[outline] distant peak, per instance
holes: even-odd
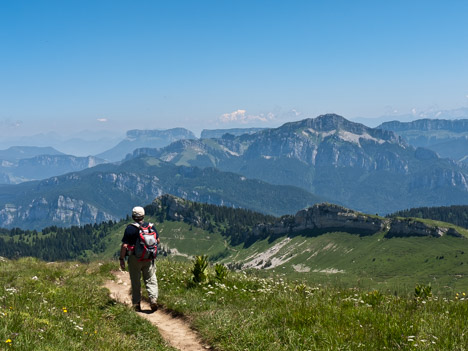
[[[288,127],[310,128],[316,131],[321,132],[327,132],[335,130],[345,130],[355,132],[361,131],[369,129],[363,125],[358,123],[352,122],[343,117],[339,115],[330,113],[331,114],[327,114],[321,115],[315,118],[310,118],[295,122],[288,123],[283,126]]]

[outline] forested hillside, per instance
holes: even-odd
[[[74,226],[66,228],[54,226],[48,227],[39,232],[35,230],[23,230],[18,228],[10,229],[0,229],[0,256],[11,258],[30,256],[39,258],[47,261],[64,260],[88,260],[104,251],[113,249],[117,253],[118,246],[109,249],[109,245],[115,245],[115,241],[110,241],[110,236],[121,237],[124,226],[132,220],[127,218],[117,222],[109,221],[94,225]],[[162,196],[146,207],[147,219],[161,223],[168,220],[173,221],[180,220],[210,233],[215,231],[225,237],[229,237],[231,242],[238,243],[242,240],[244,234],[250,231],[253,226],[259,223],[269,223],[275,221],[275,217],[248,210],[193,202],[177,198],[183,206],[178,209],[179,213],[175,216],[169,210],[167,199],[177,199],[170,196]]]
[[[422,207],[409,209],[396,212],[387,217],[393,217],[397,216],[404,217],[412,217],[430,219],[451,223],[452,223],[465,228],[468,228],[468,205],[456,205],[452,206],[432,207]]]
[[[106,247],[104,239],[109,235],[111,229],[115,227],[116,223],[109,221],[96,225],[73,226],[68,228],[64,228],[55,226],[44,228],[42,232],[26,230],[15,228],[10,230],[6,229],[0,229],[0,256],[11,258],[27,257],[25,256],[36,257],[47,261],[66,260],[73,260],[77,259],[84,260],[88,258],[87,252],[97,254],[103,251]]]
[[[129,210],[129,204],[148,204],[158,196],[168,193],[195,201],[240,208],[246,208],[261,212],[279,216],[288,213],[294,213],[303,208],[324,200],[298,187],[274,185],[232,173],[219,171],[215,169],[179,166],[150,157],[141,157],[119,164],[105,164],[77,172],[37,182],[29,182],[16,185],[0,185],[0,227],[11,228],[18,227],[37,230],[54,225],[65,226],[91,224],[111,220],[115,221],[126,216]]]

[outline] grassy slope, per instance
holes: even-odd
[[[435,296],[396,296],[372,290],[309,285],[298,282],[289,282],[278,277],[263,278],[250,274],[229,272],[226,278],[218,280],[212,267],[208,267],[208,279],[200,285],[190,285],[192,264],[160,258],[157,262],[161,303],[167,308],[184,316],[201,334],[206,341],[219,351],[291,350],[416,350],[465,350],[468,343],[466,320],[468,305],[466,291],[456,291],[446,298]],[[0,307],[0,334],[2,349],[27,350],[115,350],[142,349],[173,350],[166,346],[155,329],[129,309],[110,300],[105,289],[99,287],[103,280],[110,277],[109,271],[117,266],[117,262],[102,264],[46,263],[26,258],[18,261],[0,260],[0,292],[2,303]]]
[[[289,283],[277,277],[264,279],[243,273],[230,273],[226,279],[218,282],[212,269],[208,272],[209,280],[203,284],[190,287],[190,264],[177,263],[165,260],[157,262],[162,292],[161,300],[168,308],[188,316],[194,325],[211,344],[221,350],[379,350],[389,349],[463,350],[468,341],[464,319],[468,309],[468,304],[462,292],[452,294],[449,298],[429,297],[414,299],[409,296],[399,296],[354,288],[342,288],[303,284],[296,282]]]
[[[146,350],[149,343],[159,350],[174,350],[167,346],[155,328],[146,321],[137,317],[129,308],[116,304],[110,299],[106,290],[100,287],[104,280],[110,277],[109,270],[116,265],[94,263],[87,265],[72,262],[62,263],[46,263],[30,258],[24,258],[17,261],[0,260],[0,297],[2,302],[0,306],[0,348],[25,351],[60,350],[123,350],[136,349]]]
[[[385,238],[383,233],[367,236],[345,233],[328,233],[320,235],[283,237],[258,241],[249,246],[239,245],[234,247],[229,245],[224,237],[217,232],[211,233],[182,222],[165,221],[163,224],[155,223],[161,238],[162,245],[167,249],[172,249],[172,256],[185,261],[196,255],[206,255],[217,258],[222,263],[248,263],[258,257],[254,266],[267,275],[272,273],[281,274],[290,279],[298,279],[312,283],[326,283],[349,287],[377,288],[383,291],[410,292],[417,283],[431,284],[436,292],[449,294],[454,290],[468,290],[468,240],[449,236],[438,238],[427,237]],[[109,237],[108,249],[97,257],[103,259],[115,257],[126,224],[119,224]],[[276,253],[264,255],[271,249],[282,242],[286,242]],[[273,265],[264,267],[269,260]]]
[[[298,235],[289,237],[285,236],[257,241],[250,245],[230,246],[229,240],[216,231],[212,233],[183,222],[170,222],[156,223],[155,218],[147,218],[155,223],[161,237],[163,247],[180,260],[189,260],[192,256],[205,254],[220,262],[244,264],[244,268],[256,268],[268,274],[273,271],[293,279],[298,279],[314,283],[330,283],[350,287],[378,288],[387,291],[411,291],[417,283],[431,284],[439,292],[448,293],[454,289],[468,290],[468,239],[447,236],[442,238],[420,237],[396,238],[385,238],[383,233],[367,236],[345,233],[335,233]],[[113,226],[104,240],[105,251],[98,253],[89,251],[80,256],[90,260],[115,258],[118,253],[123,232],[127,223],[123,221]],[[441,224],[427,220],[415,219],[426,223]],[[31,238],[25,235],[23,241],[29,242]],[[18,240],[18,235],[7,239]]]
[[[433,238],[421,238],[417,237],[384,239],[382,234],[361,237],[357,235],[345,233],[330,233],[315,237],[295,236],[275,254],[264,259],[259,268],[269,259],[273,263],[268,269],[291,278],[301,279],[309,282],[320,283],[326,282],[349,287],[357,286],[394,291],[409,291],[418,283],[432,284],[435,290],[448,293],[455,289],[468,289],[468,277],[466,273],[468,265],[468,240],[453,237]],[[253,257],[259,256],[275,244],[282,242],[286,238],[282,237],[269,244],[268,239],[254,244],[245,250],[239,251],[234,259],[240,262],[251,261]],[[224,258],[225,263],[233,258]]]

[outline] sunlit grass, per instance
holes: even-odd
[[[468,311],[468,300],[462,291],[448,298],[409,295],[397,296],[384,293],[377,290],[366,291],[355,288],[341,288],[287,281],[279,278],[262,278],[247,274],[230,272],[223,281],[218,281],[213,267],[209,269],[207,283],[195,285],[191,284],[191,264],[165,261],[158,262],[162,302],[169,308],[190,317],[194,324],[211,344],[222,350],[409,350],[417,349],[432,350],[465,350],[468,343],[468,327],[465,322]]]
[[[286,280],[278,276],[262,277],[243,272],[230,272],[220,275],[212,265],[206,271],[207,279],[202,283],[193,283],[193,263],[158,259],[157,264],[161,304],[176,314],[183,315],[200,333],[206,342],[219,351],[238,350],[442,350],[466,350],[468,343],[468,300],[467,291],[457,291],[443,297],[433,293],[427,285],[419,285],[412,294],[402,295],[389,294],[375,289],[367,290]],[[116,268],[118,262],[85,264],[69,263],[46,263],[27,258],[15,261],[1,260],[0,265],[0,325],[1,349],[32,350],[111,350],[146,349],[169,350],[153,326],[126,307],[111,300],[102,285],[103,281],[111,277],[110,271]]]
[[[113,350],[146,349],[149,343],[161,350],[169,350],[153,326],[141,319],[127,307],[115,303],[109,298],[106,290],[101,287],[103,280],[109,277],[110,266],[96,263],[89,265],[73,263],[44,263],[35,259],[26,258],[13,261],[1,260],[0,265],[0,335],[3,348],[22,350]]]

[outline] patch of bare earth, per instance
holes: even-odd
[[[173,347],[183,351],[198,351],[210,349],[210,347],[202,344],[200,338],[183,319],[174,317],[169,313],[159,308],[156,312],[152,312],[148,303],[142,300],[141,304],[142,312],[134,312],[148,320],[159,329],[161,336]],[[108,280],[104,285],[110,292],[110,296],[117,301],[127,305],[131,305],[130,279],[128,272],[120,271],[114,272],[116,280]]]

